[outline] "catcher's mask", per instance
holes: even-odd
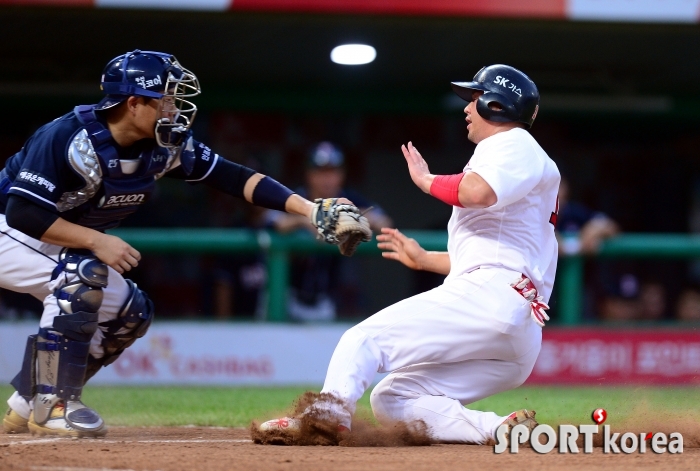
[[[158,145],[165,147],[174,147],[180,144],[184,135],[191,127],[197,111],[196,105],[190,101],[185,99],[199,95],[201,90],[197,77],[181,65],[173,55],[159,52],[134,50],[111,60],[104,69],[101,80],[101,89],[106,95],[96,106],[97,110],[107,109],[117,105],[131,96],[141,96],[160,100],[161,107],[155,127],[155,135]]]
[[[476,101],[476,109],[478,114],[485,119],[497,122],[520,122],[530,129],[538,112],[540,96],[537,87],[529,77],[519,70],[507,65],[497,64],[483,68],[475,75],[472,82],[452,82],[453,91],[460,97],[469,102],[473,101],[473,92],[477,90],[485,92]],[[499,107],[489,107],[494,103],[498,103]]]

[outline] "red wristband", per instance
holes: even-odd
[[[463,207],[459,201],[459,185],[465,173],[459,173],[461,174],[447,175],[436,175],[430,187],[430,194],[440,200],[452,206]]]

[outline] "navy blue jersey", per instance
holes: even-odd
[[[162,176],[184,179],[195,183],[209,174],[219,157],[206,146],[192,139],[179,149],[170,150],[157,146],[155,139],[143,139],[128,147],[121,147],[108,134],[102,146],[94,146],[93,135],[75,113],[71,112],[41,127],[30,137],[21,150],[7,160],[5,168],[0,174],[0,212],[4,213],[8,195],[17,195],[58,214],[67,221],[100,230],[116,227],[125,217],[147,201],[155,181]],[[105,129],[99,115],[95,115],[98,129]],[[95,153],[95,147],[109,151]]]

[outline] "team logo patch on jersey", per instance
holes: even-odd
[[[19,172],[16,178],[19,181],[33,185],[41,188],[48,191],[48,192],[53,193],[56,187],[56,185],[49,180],[44,176],[37,172],[32,171],[24,169]]]
[[[142,193],[137,193],[135,194],[112,195],[107,198],[103,196],[100,201],[98,207],[105,209],[116,208],[130,206],[140,205],[146,202],[146,194]]]

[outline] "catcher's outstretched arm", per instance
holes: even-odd
[[[427,251],[421,247],[415,239],[407,237],[397,229],[391,228],[382,228],[381,234],[377,236],[378,244],[378,248],[385,251],[381,253],[384,258],[395,260],[400,262],[411,269],[428,271],[446,275],[450,272],[451,265],[448,252],[439,252]]]

